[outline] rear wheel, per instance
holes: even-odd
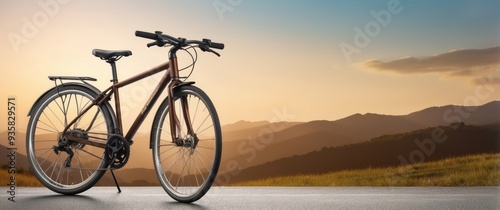
[[[219,120],[215,109],[211,101],[205,93],[199,88],[192,86],[182,86],[174,92],[174,101],[178,119],[179,119],[181,132],[178,135],[178,142],[173,144],[170,132],[170,125],[168,105],[167,100],[160,106],[154,120],[151,135],[154,164],[157,175],[163,188],[171,197],[180,202],[193,202],[203,197],[210,188],[217,174],[221,158],[222,144],[221,130]],[[189,116],[194,132],[194,136],[188,133],[184,114],[182,111],[181,102],[184,98],[187,103]]]
[[[41,183],[53,191],[64,194],[75,194],[83,192],[93,186],[104,174],[108,164],[104,157],[105,149],[88,144],[95,142],[105,144],[108,138],[108,134],[112,132],[114,126],[111,113],[107,106],[91,105],[93,99],[98,95],[93,90],[77,85],[65,85],[48,92],[35,106],[28,123],[26,148],[31,169]],[[75,122],[67,132],[72,136],[84,139],[90,143],[72,142],[63,137],[62,132],[68,123],[78,116],[88,104],[93,107]],[[68,158],[72,152],[72,158]]]

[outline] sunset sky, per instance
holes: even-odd
[[[18,127],[25,129],[27,111],[38,96],[54,85],[46,77],[50,75],[81,75],[94,77],[99,80],[93,84],[101,89],[108,87],[111,76],[110,66],[92,55],[92,49],[130,49],[134,55],[118,61],[118,79],[124,79],[167,60],[167,49],[146,47],[147,40],[133,36],[136,30],[151,31],[160,30],[167,34],[194,39],[208,38],[227,44],[220,57],[200,52],[196,70],[190,79],[207,92],[215,104],[223,125],[241,120],[256,121],[262,120],[279,121],[335,120],[355,113],[406,114],[428,107],[452,104],[463,105],[477,105],[500,99],[500,0],[486,1],[414,1],[408,0],[332,1],[244,0],[236,1],[219,0],[201,1],[189,0],[105,1],[49,0],[27,1],[0,0],[0,68],[2,73],[0,81],[0,104],[6,105],[8,96],[15,96],[18,104]],[[152,83],[160,79],[158,75],[153,78],[123,89],[124,101],[127,110],[125,128],[127,129],[154,87]],[[0,106],[0,131],[5,130],[6,107]],[[181,65],[186,65],[189,57],[180,53]],[[146,132],[151,125],[150,118],[142,128]]]

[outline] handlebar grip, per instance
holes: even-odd
[[[157,39],[157,35],[153,33],[146,32],[140,31],[136,31],[135,33],[135,37],[136,36],[144,38],[156,40]]]
[[[220,50],[224,49],[225,45],[222,43],[211,42],[210,45],[211,48],[220,49]]]

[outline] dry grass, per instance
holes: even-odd
[[[6,169],[2,169],[1,171],[0,169],[0,185],[3,186],[9,186],[10,182],[11,176],[15,177],[16,186],[37,187],[41,187],[43,186],[33,174],[26,172],[19,173],[13,174],[9,174],[7,170]]]
[[[272,178],[261,180],[237,183],[233,186],[500,186],[500,154],[484,154],[482,155],[477,155],[447,159],[439,161],[410,165],[400,167],[378,168],[372,168],[360,170],[351,170],[315,175],[302,175]]]

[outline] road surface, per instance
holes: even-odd
[[[15,202],[9,201],[6,188],[2,187],[0,209],[63,209],[68,210],[91,209],[196,209],[270,209],[274,210],[281,209],[500,209],[500,187],[470,187],[466,188],[458,187],[404,187],[399,188],[365,187],[214,187],[201,199],[193,204],[185,204],[177,203],[166,194],[161,187],[122,187],[122,193],[117,193],[116,187],[95,187],[77,196],[66,196],[57,194],[45,188],[17,188]]]

